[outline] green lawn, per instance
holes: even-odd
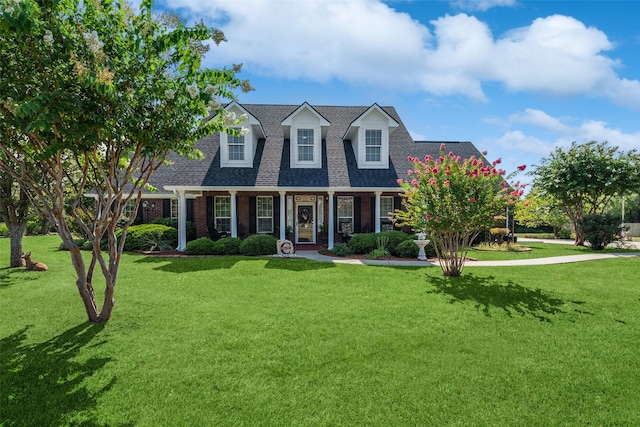
[[[46,262],[51,270],[41,273],[0,267],[0,426],[8,426],[350,426],[478,425],[483,426],[640,425],[640,356],[640,258],[602,260],[563,265],[466,269],[462,278],[442,278],[439,267],[384,267],[319,263],[301,259],[229,257],[207,258],[153,258],[125,254],[116,293],[117,303],[112,320],[105,325],[87,324],[67,252],[57,252],[58,237],[25,238],[25,250],[33,250],[33,260]],[[8,240],[0,238],[0,263],[8,264]]]
[[[589,247],[583,246],[574,246],[570,244],[547,243],[533,242],[521,242],[517,245],[530,248],[532,251],[516,252],[506,252],[482,250],[470,250],[467,256],[480,260],[509,260],[539,258],[572,255],[603,253],[636,252],[639,250],[633,248],[624,250],[623,249],[607,248],[601,251],[594,252]]]

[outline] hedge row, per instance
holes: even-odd
[[[187,243],[185,252],[190,255],[230,255],[241,254],[250,256],[263,255],[271,255],[277,253],[277,239],[269,235],[258,234],[250,236],[243,240],[239,238],[228,237],[220,239],[215,242],[206,237],[200,238]]]

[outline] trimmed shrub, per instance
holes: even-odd
[[[203,237],[186,243],[185,253],[189,255],[211,255],[215,253],[215,245],[213,241],[206,237]]]
[[[579,222],[578,226],[585,238],[585,240],[589,242],[592,250],[602,250],[609,244],[619,239],[621,231],[620,220],[617,216],[608,213],[601,215],[599,214],[587,215]]]
[[[214,244],[213,248],[216,255],[236,255],[240,254],[240,246],[242,242],[241,238],[233,237],[226,237],[213,242]]]
[[[9,230],[7,226],[4,222],[0,222],[0,235],[1,237],[5,237],[9,236]]]
[[[74,239],[74,243],[81,249],[83,249],[83,247],[88,240],[86,239],[81,238],[79,239]],[[67,251],[69,250],[66,246],[64,242],[61,242],[58,248],[59,251]],[[91,248],[88,249],[91,250]]]
[[[368,253],[377,248],[376,233],[360,233],[352,236],[348,243],[348,247],[353,253],[360,254],[364,254]]]
[[[411,236],[401,231],[395,230],[388,230],[390,231],[385,231],[375,234],[379,238],[386,238],[387,242],[385,246],[386,250],[390,252],[390,254],[395,256],[399,256],[397,252],[397,247],[400,243],[411,239]]]
[[[414,259],[417,258],[419,251],[419,247],[411,240],[404,240],[397,245],[395,249],[396,253],[396,256],[403,258],[410,258]],[[432,246],[430,243],[428,246]],[[426,246],[425,250],[426,253]]]
[[[336,256],[344,257],[345,256],[351,253],[347,244],[345,243],[336,243],[333,247],[332,251],[331,252]]]
[[[252,256],[263,255],[271,255],[277,253],[277,239],[271,235],[261,234],[255,234],[244,239],[240,245],[240,252],[244,255]]]
[[[171,227],[158,224],[143,224],[128,227],[126,241],[124,247],[124,251],[145,250],[158,249],[162,246],[164,248],[175,248],[177,245],[177,230]],[[121,229],[116,231],[117,238],[120,238],[122,231]]]
[[[50,231],[50,227],[48,222],[40,221],[28,221],[26,225],[26,235],[39,235],[48,233]]]
[[[425,254],[427,258],[436,258],[437,256],[435,245],[436,243],[431,239],[430,243],[425,246]],[[444,251],[440,250],[441,254],[442,253]]]
[[[177,230],[178,228],[178,219],[172,219],[168,217],[164,218],[163,217],[159,217],[152,220],[150,224],[158,224],[167,226],[173,228]],[[196,239],[196,228],[195,224],[191,221],[186,221],[187,242]]]
[[[385,248],[392,255],[397,256],[396,248],[399,243],[412,238],[411,236],[401,231],[395,230],[390,230],[378,233],[362,233],[353,235],[348,243],[349,248],[353,253],[360,254],[366,254],[378,248],[378,239],[383,238],[388,239]]]

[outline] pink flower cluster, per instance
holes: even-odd
[[[409,185],[414,188],[419,188],[423,176],[427,181],[429,185],[436,188],[441,185],[443,187],[451,187],[454,178],[452,175],[462,173],[462,176],[472,179],[476,178],[500,176],[506,175],[506,171],[496,166],[502,163],[501,157],[488,164],[485,158],[487,151],[483,151],[481,159],[473,156],[463,161],[450,150],[445,156],[445,144],[441,144],[439,157],[435,158],[430,155],[426,155],[423,160],[416,157],[408,156],[408,160],[414,164],[414,169],[406,171],[409,177],[407,180],[398,179],[398,184]],[[515,198],[521,197],[524,193],[524,187],[519,182],[512,186],[505,180],[501,182],[503,200],[512,203]],[[518,172],[524,171],[527,167],[523,164],[517,167]],[[477,204],[477,198],[469,197],[468,202]],[[439,173],[447,176],[442,182],[438,177]]]

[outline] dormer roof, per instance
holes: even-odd
[[[234,100],[225,107],[225,110],[230,111],[237,109],[241,111],[241,114],[247,114],[248,119],[242,122],[240,126],[248,127],[249,126],[254,127],[254,129],[257,133],[257,138],[266,138],[266,134],[264,130],[261,122],[253,115],[248,111],[239,103]]]
[[[363,118],[367,117],[373,112],[377,112],[385,118],[388,122],[388,128],[394,128],[399,127],[399,123],[392,117],[383,109],[376,103],[375,103],[365,111],[354,120],[351,123],[348,128],[343,137],[344,140],[351,140],[354,134],[362,125]]]
[[[282,126],[285,127],[285,135],[287,134],[292,124],[296,117],[305,111],[308,111],[318,119],[320,124],[322,134],[322,138],[326,137],[327,130],[330,126],[330,122],[321,114],[306,101],[284,119],[281,123]]]

